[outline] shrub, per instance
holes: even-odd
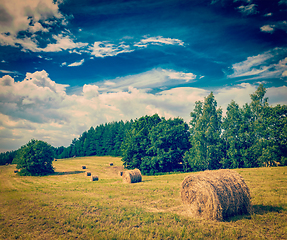
[[[19,175],[28,175],[33,176],[46,175],[54,172],[54,168],[53,168],[52,164],[54,157],[54,152],[52,146],[47,143],[46,142],[32,139],[30,142],[20,148],[17,153],[16,157],[13,162],[17,164],[17,169],[20,169]]]

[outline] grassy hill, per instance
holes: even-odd
[[[287,239],[287,167],[242,169],[235,169],[242,175],[250,189],[253,206],[253,214],[249,216],[239,216],[231,218],[224,222],[209,221],[191,218],[181,203],[180,194],[180,185],[185,176],[194,173],[175,174],[156,176],[143,176],[143,182],[134,184],[123,184],[118,172],[123,169],[121,159],[110,157],[84,157],[80,158],[59,160],[53,163],[56,173],[53,175],[41,177],[20,177],[13,172],[16,165],[0,166],[0,239],[140,239]],[[99,181],[91,182],[89,177],[85,176],[85,171],[89,171],[93,174],[99,176]],[[81,165],[87,166],[87,170],[82,170]],[[113,166],[109,166],[109,162],[113,162]]]

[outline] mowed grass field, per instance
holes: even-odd
[[[118,172],[123,169],[121,159],[110,157],[82,157],[84,158],[64,159],[53,162],[56,174],[42,177],[22,177],[14,174],[15,165],[0,166],[0,239],[287,239],[287,167],[258,168],[254,169],[235,169],[242,175],[250,189],[253,207],[253,213],[248,216],[236,216],[223,222],[209,221],[191,218],[181,202],[180,195],[180,184],[186,176],[193,173],[172,174],[157,176],[143,176],[143,182],[132,184],[123,184]],[[89,177],[85,176],[85,170],[99,177],[99,181],[91,182]],[[82,170],[81,165],[85,165],[88,169]],[[113,162],[113,166],[109,166],[109,162]]]

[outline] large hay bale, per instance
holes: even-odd
[[[99,180],[98,176],[91,176],[91,181],[98,181]]]
[[[182,202],[186,205],[189,212],[195,217],[200,217],[205,219],[218,220],[223,220],[231,216],[245,214],[249,214],[251,210],[250,195],[249,189],[244,180],[237,172],[230,170],[218,170],[214,171],[205,171],[198,174],[187,176],[183,181],[181,185],[181,196]]]
[[[126,183],[133,183],[140,182],[142,181],[142,177],[141,173],[139,169],[135,169],[133,170],[129,170],[124,172],[122,178],[123,178],[123,182]]]
[[[86,176],[91,176],[91,172],[86,172]]]

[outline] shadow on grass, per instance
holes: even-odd
[[[65,172],[56,172],[51,175],[63,175],[78,174],[86,172],[84,171],[69,171]]]
[[[252,214],[259,215],[263,215],[271,212],[275,212],[280,213],[278,212],[287,211],[284,208],[280,207],[273,206],[257,205],[253,205],[252,208]],[[236,215],[238,216],[234,216],[227,219],[226,221],[230,222],[234,222],[240,220],[247,219],[251,219],[251,215]]]
[[[269,212],[279,212],[277,213],[284,211],[284,208],[275,206],[271,206],[259,205],[253,205],[253,214],[257,214],[261,215],[265,214]]]

